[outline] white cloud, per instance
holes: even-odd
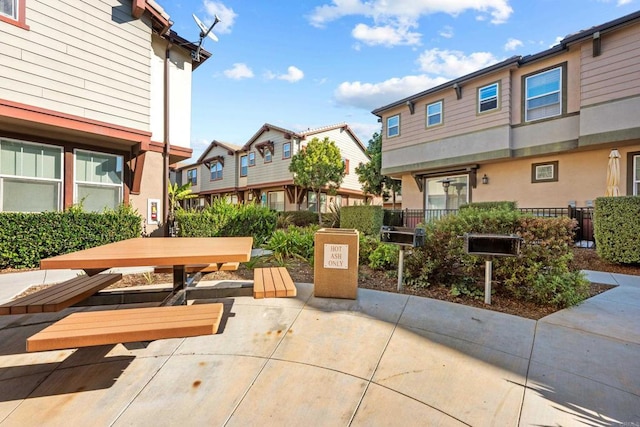
[[[234,12],[232,8],[225,6],[222,2],[210,0],[204,0],[203,4],[207,14],[204,24],[208,26],[212,24],[214,20],[214,16],[217,15],[221,20],[214,28],[212,32],[222,34],[230,33],[236,19],[238,15]]]
[[[278,79],[287,81],[291,83],[294,83],[302,79],[303,79],[304,75],[303,71],[298,68],[294,66],[289,66],[286,74],[276,74],[268,70],[265,74],[266,79]]]
[[[617,6],[623,6],[631,3],[633,1],[631,0],[618,0],[617,2]]]
[[[338,104],[371,110],[388,104],[446,82],[448,79],[441,77],[431,77],[424,75],[416,75],[414,76],[407,76],[400,78],[393,78],[378,83],[344,82],[340,84],[334,93],[334,98]]]
[[[253,78],[254,74],[252,70],[244,63],[234,63],[232,68],[228,69],[223,72],[225,76],[231,79],[238,80],[249,78]]]
[[[396,45],[414,45],[419,44],[421,33],[410,32],[410,27],[396,27],[389,25],[371,27],[362,23],[357,25],[352,31],[352,36],[363,43],[370,46],[377,45],[381,45],[389,47]]]
[[[453,27],[449,26],[445,26],[441,31],[440,29],[439,35],[444,38],[451,38],[454,36],[454,32]]]
[[[465,75],[496,63],[500,60],[488,52],[475,52],[467,56],[463,52],[451,50],[442,50],[435,48],[423,52],[417,60],[422,71],[431,74],[453,78]]]
[[[555,39],[554,43],[550,46],[548,47],[552,47],[557,45],[565,38],[561,36],[557,36]]]
[[[509,38],[505,44],[504,46],[504,50],[507,51],[513,51],[517,49],[518,47],[522,47],[523,46],[523,42],[517,39],[511,38]]]

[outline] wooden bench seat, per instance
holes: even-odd
[[[73,313],[32,336],[27,339],[27,351],[31,352],[123,343],[216,334],[223,314],[223,303],[214,304],[197,304],[185,306],[171,306],[84,312]]]
[[[52,312],[59,311],[75,304],[85,299],[112,284],[122,279],[122,274],[99,274],[92,276],[81,275],[66,281],[49,286],[43,289],[28,295],[0,305],[0,315]]]
[[[207,264],[192,266],[187,266],[185,269],[188,274],[197,272],[206,273],[220,271],[236,271],[239,267],[239,262],[229,262],[227,263],[217,264],[215,263],[211,264]],[[158,266],[154,268],[154,273],[163,274],[169,274],[173,273],[173,266]]]
[[[254,285],[253,296],[257,299],[279,297],[294,297],[298,294],[294,283],[285,267],[271,267],[269,268],[254,268]]]

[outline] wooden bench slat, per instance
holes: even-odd
[[[0,306],[0,315],[52,312],[58,311],[71,306],[81,301],[112,284],[122,279],[122,274],[118,273],[116,274],[100,274],[93,276],[79,276],[60,283],[55,284],[26,296],[6,303]]]
[[[188,266],[185,269],[187,273],[195,273],[200,272],[204,273],[222,271],[233,271],[238,270],[240,262],[226,262],[228,263],[216,264],[217,263]],[[154,273],[163,274],[170,274],[174,271],[172,266],[158,266],[154,268]]]
[[[254,298],[259,299],[263,298],[284,297],[295,297],[297,294],[297,290],[293,281],[285,267],[272,267],[270,268],[258,268],[254,269]]]
[[[200,304],[185,306],[157,307],[125,310],[110,310],[98,312],[84,312],[74,313],[48,327],[27,339],[27,351],[30,352],[122,343],[215,334],[221,321],[224,308],[222,302],[213,304]],[[141,313],[147,316],[144,322],[140,318]]]

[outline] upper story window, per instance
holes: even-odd
[[[399,135],[400,131],[400,118],[399,114],[391,117],[390,116],[387,120],[387,136],[388,138],[393,137]]]
[[[197,185],[197,169],[191,169],[187,171],[187,182],[191,183],[191,185]]]
[[[221,180],[223,177],[223,167],[222,163],[218,162],[215,162],[210,165],[211,180]]]
[[[0,138],[0,211],[23,212],[57,211],[61,209],[62,193],[63,155],[62,148],[53,146],[25,142]]]
[[[264,150],[264,161],[265,163],[269,163],[272,162],[272,154],[271,150],[267,148],[267,149]]]
[[[26,6],[25,4],[26,0],[0,0],[0,21],[7,22],[25,29],[29,29],[26,24],[25,15]]]
[[[80,150],[75,150],[75,202],[80,204],[88,211],[100,212],[106,208],[113,209],[117,208],[123,201],[123,156]]]
[[[560,115],[562,112],[562,67],[558,67],[553,69],[530,76],[525,78],[525,121],[532,121]]]
[[[493,83],[493,84],[479,88],[478,93],[478,113],[482,113],[498,109],[499,83]]]
[[[248,165],[251,166],[255,166],[255,152],[250,152],[248,155]]]
[[[349,173],[349,159],[345,158],[342,158],[343,163],[344,167],[345,175],[348,175]]]
[[[240,157],[240,176],[245,178],[248,174],[248,155],[244,155]],[[254,156],[254,163],[255,161],[255,154]]]
[[[430,127],[442,124],[443,120],[442,121],[443,113],[443,101],[439,101],[434,103],[427,105],[426,110],[426,127]]]
[[[291,143],[289,142],[283,144],[283,159],[287,159],[291,157]]]
[[[633,155],[633,174],[632,178],[633,194],[635,196],[640,196],[640,154],[636,155]]]

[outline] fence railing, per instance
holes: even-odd
[[[576,232],[575,241],[582,246],[591,248],[595,247],[595,243],[593,229],[593,207],[569,207],[560,208],[519,208],[520,212],[534,215],[540,217],[569,217],[577,220],[578,226]],[[457,214],[458,209],[411,209],[395,210],[385,209],[385,225],[391,225],[414,228],[422,223],[427,223],[451,214]]]

